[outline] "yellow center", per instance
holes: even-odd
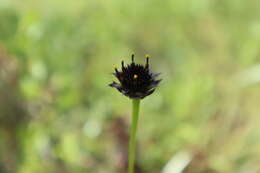
[[[133,77],[134,77],[134,79],[138,78],[138,75],[135,74]]]

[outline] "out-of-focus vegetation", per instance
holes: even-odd
[[[0,0],[0,173],[124,173],[127,160],[127,147],[130,106],[130,101],[106,85],[114,79],[111,74],[113,65],[120,65],[121,60],[129,61],[131,53],[135,52],[138,62],[144,62],[144,54],[149,53],[151,57],[151,64],[155,72],[162,72],[163,81],[155,94],[143,100],[138,135],[138,154],[137,173],[254,173],[260,171],[260,109],[259,105],[260,97],[260,0],[144,0],[140,1],[94,0],[85,1],[53,0],[36,1],[32,0]]]

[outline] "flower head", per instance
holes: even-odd
[[[113,74],[119,81],[119,83],[114,82],[108,85],[115,88],[120,92],[126,96],[132,99],[141,99],[153,93],[158,85],[160,83],[161,79],[158,80],[156,79],[159,75],[159,73],[153,73],[150,71],[149,64],[149,57],[147,54],[146,58],[146,62],[145,66],[140,64],[136,64],[134,61],[134,55],[132,55],[132,62],[126,66],[124,65],[124,61],[122,61],[121,71],[119,71],[115,66],[115,71]]]

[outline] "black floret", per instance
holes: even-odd
[[[116,69],[115,67],[115,71],[113,74],[119,81],[119,83],[114,82],[108,85],[115,88],[126,96],[132,99],[141,99],[153,93],[160,82],[161,80],[160,78],[159,80],[155,79],[159,76],[159,73],[153,73],[150,71],[149,64],[149,59],[148,55],[146,58],[146,62],[145,66],[140,64],[136,64],[134,61],[134,55],[132,55],[132,62],[129,64],[125,66],[124,61],[122,61],[121,71],[118,71],[117,67]]]

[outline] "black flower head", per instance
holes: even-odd
[[[146,56],[146,62],[145,66],[140,64],[136,64],[134,61],[134,55],[132,55],[132,62],[129,64],[125,66],[123,60],[122,63],[121,71],[119,71],[115,66],[115,71],[112,75],[116,76],[120,83],[118,83],[114,82],[108,85],[117,89],[117,90],[132,99],[141,99],[153,93],[158,85],[160,83],[161,79],[157,80],[156,79],[159,75],[159,73],[153,73],[150,71],[149,64],[149,58],[150,57]]]

